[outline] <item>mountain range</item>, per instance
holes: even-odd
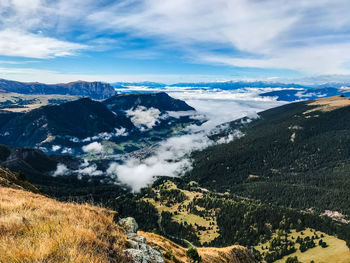
[[[136,87],[141,86],[145,87],[154,88],[177,87],[182,87],[205,88],[213,88],[225,90],[230,90],[250,87],[253,88],[268,88],[299,89],[306,89],[327,87],[330,88],[339,88],[349,86],[349,83],[345,82],[332,82],[314,85],[309,85],[294,83],[290,83],[267,81],[221,81],[217,82],[194,82],[178,83],[168,84],[153,82],[121,82],[111,83],[111,85],[117,88],[125,88],[131,86]]]
[[[256,88],[261,89],[268,88],[281,89],[268,92],[262,92],[259,96],[268,97],[273,97],[281,101],[293,101],[309,99],[314,99],[328,96],[343,95],[348,96],[350,83],[326,83],[319,85],[304,85],[292,83],[285,83],[265,81],[226,81],[220,82],[178,83],[168,85],[163,83],[151,82],[117,82],[109,84],[100,82],[91,82],[79,81],[67,83],[53,84],[46,84],[34,82],[29,83],[0,79],[0,92],[39,95],[67,95],[84,97],[88,97],[92,99],[100,100],[109,98],[117,94],[116,90],[125,91],[130,87],[146,87],[150,89],[162,90],[166,91],[167,89],[176,87],[198,89],[206,89],[233,90],[249,88]]]
[[[80,96],[89,97],[93,99],[105,99],[110,97],[116,94],[115,89],[110,85],[106,83],[98,82],[90,82],[80,81],[72,82],[64,84],[46,84],[35,82],[29,82],[27,83],[2,79],[0,79],[0,92],[9,92],[23,94],[29,94],[40,95],[44,94],[49,95],[49,94],[64,95],[73,95]]]
[[[350,88],[343,86],[341,87],[321,87],[305,89],[287,89],[268,92],[262,93],[259,95],[262,97],[273,97],[277,99],[279,101],[286,101],[290,102],[294,101],[303,100],[307,99],[308,100],[320,98],[325,97],[340,95],[346,96],[350,96]]]

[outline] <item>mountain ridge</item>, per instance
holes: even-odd
[[[134,109],[138,107],[155,108],[162,112],[167,111],[195,111],[195,109],[187,104],[187,103],[181,100],[173,98],[164,92],[160,92],[156,93],[146,93],[124,94],[120,94],[107,99],[102,102],[111,110],[116,111]]]
[[[12,92],[22,94],[35,94],[39,95],[45,94],[68,95],[85,96],[89,97],[93,99],[105,99],[117,94],[113,87],[109,84],[100,82],[94,82],[78,81],[66,83],[52,84],[47,84],[36,82],[23,82],[0,79],[0,92]]]
[[[310,101],[297,102],[275,108],[259,113],[260,118],[246,125],[242,125],[242,119],[230,123],[230,128],[224,134],[238,128],[246,135],[228,144],[217,145],[193,154],[194,162],[194,168],[189,174],[190,178],[204,184],[205,187],[214,188],[219,191],[226,191],[230,189],[232,193],[236,193],[245,196],[301,209],[307,209],[311,207],[326,210],[335,210],[350,215],[350,211],[347,204],[344,200],[350,198],[349,194],[343,186],[349,183],[346,176],[347,166],[347,161],[350,157],[347,147],[350,143],[350,139],[347,134],[350,129],[349,123],[350,99],[342,96],[338,96]],[[276,193],[282,191],[287,195],[298,192],[296,198],[286,199]],[[274,188],[269,188],[269,184],[275,184]],[[221,174],[220,178],[214,174]],[[335,197],[339,194],[339,198]]]

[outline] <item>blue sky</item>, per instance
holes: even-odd
[[[0,77],[24,81],[38,81],[52,83],[78,80],[125,81],[158,81],[168,83],[191,81],[253,80],[258,79],[279,81],[301,79],[350,80],[350,0],[200,0],[115,0],[0,0]]]

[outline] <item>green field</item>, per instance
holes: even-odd
[[[299,248],[296,253],[294,253],[284,257],[275,263],[284,263],[288,257],[292,257],[297,256],[299,261],[305,263],[309,263],[313,260],[316,263],[350,263],[350,250],[346,245],[345,241],[339,239],[333,236],[330,236],[324,233],[317,231],[318,236],[319,235],[323,234],[322,240],[327,243],[328,247],[324,248],[320,246],[316,246],[315,248],[311,248],[304,252],[300,252]],[[294,237],[294,241],[299,236],[304,238],[307,236],[311,236],[314,234],[309,229],[305,229],[307,230],[303,231],[304,235],[301,235],[301,232],[297,232],[294,230],[289,234],[289,238]],[[298,248],[298,245],[295,246]]]

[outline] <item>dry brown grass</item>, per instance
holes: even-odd
[[[127,262],[122,255],[122,251],[125,247],[125,241],[126,239],[124,231],[121,227],[114,223],[115,212],[86,204],[82,205],[70,203],[65,203],[59,202],[41,195],[15,189],[0,187],[0,262],[83,262],[99,263],[106,262]]]
[[[49,100],[52,99],[64,100],[71,101],[75,100],[79,98],[78,96],[62,95],[38,95],[25,94],[11,93],[6,93],[0,92],[0,102],[10,101],[15,102],[19,100],[17,99],[21,99],[25,101],[30,100],[35,100],[35,103],[22,105],[18,105],[16,108],[14,104],[12,107],[2,109],[2,110],[14,112],[28,112],[46,105],[50,104]]]
[[[311,106],[317,106],[305,112],[304,111],[304,115],[312,112],[319,111],[325,112],[348,106],[350,106],[350,98],[346,97],[343,97],[339,95],[340,96],[336,96],[324,98],[313,100],[309,103],[306,105]]]
[[[198,252],[202,259],[203,263],[252,263],[257,262],[253,259],[252,259],[246,248],[241,246],[229,246],[231,247],[219,248],[206,247],[204,248],[198,248]],[[148,244],[154,248],[162,250],[164,254],[167,251],[171,250],[176,259],[180,263],[190,263],[189,257],[187,259],[186,253],[187,249],[182,247],[167,239],[163,237],[153,233],[147,233],[140,231],[137,233],[142,236],[146,237]],[[167,263],[176,262],[173,260],[164,259]]]

